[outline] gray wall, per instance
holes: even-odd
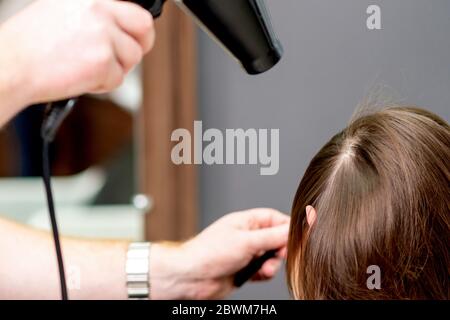
[[[272,207],[288,212],[299,181],[310,159],[327,140],[346,124],[357,104],[376,87],[384,86],[384,95],[397,101],[424,106],[450,120],[450,0],[371,0],[267,0],[278,33],[285,47],[285,58],[276,69],[260,77],[251,77],[244,74],[215,44],[202,34],[200,40],[200,115],[205,127],[221,128],[280,128],[280,170],[278,175],[271,177],[260,177],[258,168],[250,166],[204,166],[201,170],[201,188],[202,226],[207,225],[225,213],[247,208],[263,206]],[[282,273],[276,280],[266,284],[249,285],[236,294],[234,298],[281,299],[289,297]],[[368,31],[366,27],[366,9],[370,3],[382,6],[382,31]]]

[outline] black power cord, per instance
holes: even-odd
[[[75,99],[53,103],[49,103],[47,107],[41,131],[41,135],[43,142],[42,150],[43,170],[43,178],[47,201],[49,214],[56,253],[58,266],[62,300],[69,300],[65,275],[65,271],[57,221],[51,182],[51,171],[49,151],[51,143],[53,142],[57,132],[64,120],[69,114],[76,103],[76,99]]]
[[[59,234],[53,197],[51,185],[51,177],[49,155],[49,149],[50,143],[44,140],[43,145],[43,177],[44,183],[47,199],[49,214],[57,257],[61,289],[62,300],[68,300],[68,294],[65,276],[65,270],[64,266]]]

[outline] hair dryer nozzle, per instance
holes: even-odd
[[[283,53],[282,47],[273,30],[270,19],[263,0],[176,0],[176,2],[183,5],[209,33],[213,35],[242,65],[249,74],[259,74],[269,70],[281,60]]]

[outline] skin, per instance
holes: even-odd
[[[149,12],[133,3],[109,0],[38,0],[0,26],[0,60],[1,70],[0,77],[1,125],[26,106],[40,102],[53,101],[86,93],[103,93],[113,90],[121,84],[125,76],[153,46],[155,39],[153,20]]]
[[[306,212],[307,220],[309,227],[313,227],[312,226],[316,220],[317,214],[317,213],[314,207],[309,205],[309,206],[306,207]]]
[[[0,126],[7,122],[27,105],[77,96],[86,93],[103,93],[114,89],[121,84],[125,76],[153,46],[155,38],[152,18],[148,12],[131,3],[111,0],[38,0],[0,26]],[[150,257],[150,282],[153,299],[215,299],[227,297],[234,289],[232,285],[233,275],[267,250],[279,249],[278,257],[267,261],[255,276],[253,280],[265,280],[274,277],[286,253],[289,224],[289,217],[273,209],[254,209],[225,216],[194,238],[184,243],[156,243],[152,245]],[[50,234],[32,229],[0,218],[0,299],[60,299],[60,293],[53,241]],[[126,299],[125,259],[129,243],[125,241],[95,241],[79,239],[62,238],[62,246],[68,275],[69,295],[71,299]],[[79,281],[78,285],[72,285],[71,280],[74,274]]]
[[[280,248],[278,257],[267,261],[252,280],[267,280],[275,276],[286,253],[286,245],[288,236],[289,218],[283,214],[271,209],[254,209],[247,211],[230,214],[221,219],[194,238],[184,243],[154,243],[151,249],[150,260],[150,282],[152,299],[219,299],[227,297],[234,291],[232,283],[233,275],[248,264],[255,257],[268,250]],[[60,299],[60,292],[53,240],[48,233],[39,231],[8,221],[0,220],[0,299]],[[129,243],[125,241],[92,241],[79,239],[63,238],[62,244],[69,288],[69,298],[74,299],[126,299],[125,257]],[[75,286],[70,286],[73,273],[81,282]]]

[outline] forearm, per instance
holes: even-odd
[[[268,279],[273,277],[280,266],[280,259],[285,255],[289,226],[289,218],[281,213],[268,209],[256,209],[232,214],[221,219],[194,238],[184,243],[158,243],[151,246],[149,269],[151,298],[156,299],[218,299],[226,297],[234,290],[233,281],[234,274],[249,264],[251,260],[262,252],[279,249],[279,257],[267,261],[258,272],[256,279]],[[0,219],[0,299],[57,299],[61,298],[58,278],[58,272],[53,241],[50,234],[37,231]],[[69,289],[70,299],[127,299],[126,278],[126,257],[129,243],[125,241],[90,241],[63,238],[62,245]]]
[[[7,221],[0,219],[0,299],[61,299],[59,278],[53,239],[49,233],[35,230]],[[62,238],[62,247],[66,271],[66,278],[68,286],[70,299],[101,299],[114,300],[127,298],[126,279],[126,255],[129,243],[125,241],[113,241],[81,240],[66,238]],[[173,243],[152,244],[150,259],[150,275],[151,299],[186,299],[200,296],[198,290],[202,288],[196,285],[196,280],[191,277],[192,269],[181,245]]]
[[[54,248],[53,240],[47,232],[41,232],[9,222],[0,219],[0,299],[60,299],[60,287],[58,279],[58,272]],[[87,241],[71,239],[62,239],[62,245],[69,289],[69,298],[74,299],[127,299],[125,264],[128,243],[124,241]]]
[[[30,102],[32,88],[31,84],[26,79],[26,78],[22,63],[18,60],[18,53],[14,51],[9,34],[3,31],[3,26],[0,24],[0,127],[1,127],[10,120]]]

